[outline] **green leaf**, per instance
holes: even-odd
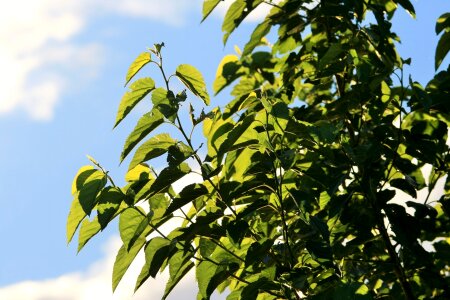
[[[266,20],[258,25],[253,32],[251,36],[250,40],[245,46],[243,51],[242,56],[245,56],[249,54],[261,43],[261,39],[265,37],[269,32],[271,27],[271,24],[270,19],[266,19]]]
[[[208,290],[208,286],[209,286],[211,280],[216,273],[218,266],[215,264],[209,261],[201,261],[196,267],[196,278],[198,285],[199,289],[199,293],[202,295],[203,299],[209,299],[211,294]]]
[[[230,84],[240,76],[244,74],[241,70],[239,73],[240,65],[239,58],[235,55],[225,55],[219,65],[216,72],[216,76],[213,85],[213,90],[216,95],[224,88]]]
[[[168,151],[167,161],[170,167],[171,166],[176,166],[190,157],[194,154],[194,152],[192,148],[182,142],[178,142],[178,143],[170,147]]]
[[[126,78],[125,87],[129,82],[139,71],[141,69],[147,64],[151,61],[151,56],[150,52],[143,52],[138,56],[130,66],[127,73]]]
[[[137,80],[130,86],[130,90],[125,93],[120,102],[115,124],[114,127],[116,127],[128,114],[141,100],[155,88],[155,82],[150,78],[142,78]]]
[[[74,234],[82,220],[86,217],[86,214],[81,206],[80,201],[79,203],[78,197],[75,197],[72,202],[67,221],[66,230],[67,243],[70,243],[74,235]]]
[[[209,105],[210,99],[207,91],[205,82],[201,73],[194,67],[186,64],[182,64],[177,67],[176,71],[176,75],[193,94],[199,97],[203,100],[206,105]]]
[[[235,29],[243,18],[244,14],[244,11],[246,7],[247,6],[245,1],[243,0],[235,0],[230,6],[224,18],[224,20],[222,26],[222,30],[224,33],[223,42],[225,45],[227,41],[229,36]]]
[[[78,250],[76,251],[80,252],[81,250],[87,242],[101,230],[101,226],[99,222],[97,217],[96,217],[91,221],[88,219],[84,219],[84,220],[81,224],[78,241]]]
[[[146,241],[145,237],[140,237],[129,251],[127,251],[127,246],[123,245],[120,249],[116,257],[113,268],[112,286],[114,292],[126,272],[131,264],[134,260],[136,256],[142,248],[145,245]]]
[[[170,254],[171,242],[168,240],[161,237],[156,237],[151,239],[148,243],[145,248],[145,257],[146,261],[136,282],[135,291],[147,280],[151,275],[154,279],[161,267],[169,256]]]
[[[119,208],[122,201],[124,201],[125,197],[124,193],[118,188],[112,187],[107,187],[101,191],[98,197],[97,212],[98,210],[98,220],[100,224],[102,229],[106,228],[107,224],[113,219],[117,212]]]
[[[172,202],[167,209],[164,215],[168,215],[172,213],[178,209],[200,197],[207,194],[208,192],[207,188],[204,185],[200,184],[190,184],[183,188],[183,189],[176,198],[174,198]]]
[[[436,49],[435,58],[435,69],[437,70],[446,56],[450,50],[450,30],[449,32],[445,32],[441,37],[439,41]]]
[[[438,19],[436,23],[436,27],[435,28],[436,34],[438,34],[443,30],[447,28],[450,28],[450,13],[443,13]]]
[[[150,192],[152,195],[157,194],[164,191],[169,188],[172,184],[183,177],[191,171],[190,167],[186,163],[182,163],[178,166],[170,166],[162,170],[157,178],[150,188]]]
[[[122,162],[135,146],[150,133],[160,125],[164,122],[163,115],[157,110],[153,109],[153,110],[143,115],[140,119],[130,135],[127,138],[120,158],[121,162]]]
[[[145,214],[141,208],[134,207],[130,207],[121,213],[119,220],[119,230],[120,236],[126,249],[128,249],[129,244],[135,235],[138,228],[142,221],[146,220]]]
[[[177,100],[175,96],[172,91],[168,91],[163,88],[158,88],[153,91],[152,96],[152,101],[154,108],[158,110],[163,114],[165,118],[173,123],[177,115],[179,104],[178,106]]]
[[[202,22],[207,18],[214,9],[220,2],[222,0],[205,0],[204,2],[203,0],[202,17]]]
[[[168,282],[167,282],[164,294],[162,298],[163,300],[167,298],[167,297],[173,289],[178,283],[192,268],[194,264],[191,260],[191,256],[188,254],[184,254],[183,251],[179,251],[169,259],[169,269],[170,277]]]
[[[105,185],[107,181],[106,176],[102,171],[96,170],[92,172],[92,170],[87,170],[83,173],[87,173],[89,174],[83,183],[82,187],[79,190],[77,196],[79,202],[85,213],[89,216],[96,203],[97,195]],[[83,174],[80,175],[83,176]]]
[[[166,153],[169,149],[169,148],[177,143],[177,141],[173,139],[167,134],[163,133],[164,134],[159,134],[153,137],[144,143],[137,149],[131,162],[129,166],[129,171],[135,167],[139,164],[149,160],[160,156]]]

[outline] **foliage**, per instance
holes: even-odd
[[[158,88],[150,77],[134,80],[120,104],[115,125],[122,121],[136,104],[151,95],[152,108],[143,115],[126,141],[121,161],[135,149],[123,187],[116,186],[106,171],[92,158],[93,166],[82,167],[73,183],[73,201],[67,224],[68,242],[79,230],[79,250],[115,218],[119,216],[119,230],[123,243],[115,262],[113,276],[114,290],[139,251],[145,251],[146,261],[136,283],[136,289],[163,270],[168,269],[170,276],[163,299],[189,271],[195,272],[199,290],[197,299],[209,299],[213,291],[229,291],[228,299],[402,299],[450,298],[450,194],[448,130],[449,123],[450,69],[438,72],[425,87],[411,79],[405,81],[403,68],[411,62],[397,54],[395,45],[400,39],[391,29],[391,21],[399,5],[414,17],[415,11],[409,0],[288,0],[272,3],[272,10],[255,29],[241,54],[224,56],[213,85],[215,94],[231,85],[232,100],[222,109],[217,107],[196,115],[191,100],[208,105],[210,100],[203,77],[194,66],[181,64],[172,76],[166,77],[160,43],[133,62],[126,76],[126,84],[147,64],[157,66],[166,85]],[[223,21],[224,42],[248,14],[265,0],[234,0]],[[439,18],[435,32],[442,33],[436,52],[436,70],[450,49],[450,16],[448,12]],[[178,194],[172,184],[199,169],[204,182],[185,186]],[[148,162],[163,155],[167,157],[166,167],[157,174]],[[179,131],[182,141],[166,133],[151,135],[158,126]],[[205,0],[203,11],[205,19],[221,0]],[[169,84],[177,76],[189,92],[175,92]],[[203,144],[194,144],[192,135],[201,124],[204,136]],[[446,181],[443,196],[433,192],[439,179]],[[189,109],[190,123],[180,121],[180,109]],[[402,204],[392,199],[403,192],[412,199]],[[264,36],[277,30],[276,40],[271,43]],[[426,194],[425,200],[417,197],[418,191]]]

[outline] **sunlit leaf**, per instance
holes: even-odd
[[[186,64],[182,64],[177,67],[176,71],[176,75],[193,94],[199,97],[203,100],[206,105],[209,105],[210,99],[207,91],[205,82],[203,77],[201,73],[195,67]]]
[[[125,93],[120,102],[118,111],[114,127],[116,127],[128,114],[141,100],[155,88],[155,82],[150,78],[141,78],[132,83],[128,92]]]
[[[85,218],[81,224],[79,234],[78,245],[78,249],[77,251],[79,252],[89,240],[101,230],[101,226],[99,222],[97,217],[95,217],[91,222],[89,219]]]
[[[130,80],[147,64],[151,61],[151,56],[150,52],[143,52],[138,56],[130,66],[127,73],[125,85],[127,85]]]
[[[159,134],[151,138],[144,143],[137,149],[131,162],[129,166],[129,171],[135,167],[139,164],[162,155],[168,151],[170,147],[176,144],[176,140],[172,139],[169,134],[163,133],[164,134]]]
[[[131,134],[127,138],[123,150],[121,154],[121,160],[122,162],[125,158],[137,144],[141,141],[150,133],[160,125],[164,122],[162,114],[157,110],[152,110],[152,111],[143,115],[139,120],[136,126],[133,130]]]

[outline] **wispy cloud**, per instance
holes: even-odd
[[[40,0],[30,1],[20,0],[3,3],[0,13],[0,78],[1,85],[0,94],[0,115],[22,110],[35,120],[51,120],[54,110],[64,91],[69,81],[68,74],[79,72],[83,69],[96,70],[101,66],[102,61],[91,57],[102,57],[97,55],[101,50],[101,45],[97,43],[76,43],[74,38],[89,31],[89,21],[101,15],[110,14],[135,17],[144,17],[170,25],[181,25],[192,10],[200,9],[200,1],[178,0],[159,1],[155,0],[123,0],[112,2],[104,0],[80,0],[76,1]],[[64,66],[64,71],[58,66]]]

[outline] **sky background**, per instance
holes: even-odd
[[[72,198],[70,193],[72,180],[78,169],[88,163],[87,153],[97,159],[120,184],[128,163],[119,166],[119,155],[126,137],[145,108],[141,105],[116,130],[112,130],[119,101],[124,91],[125,75],[129,65],[137,55],[155,43],[164,42],[166,46],[163,51],[166,68],[171,73],[178,64],[186,63],[196,66],[204,75],[210,92],[217,66],[223,56],[232,52],[234,44],[242,47],[255,23],[265,13],[263,9],[252,15],[242,28],[233,34],[225,48],[222,43],[221,22],[227,3],[201,25],[201,0],[118,0],[114,2],[103,0],[18,0],[12,1],[0,0],[2,7],[0,11],[0,269],[0,299],[10,300],[21,299],[41,300],[62,299],[72,300],[89,299],[157,299],[162,295],[164,278],[147,284],[132,298],[132,287],[143,260],[133,267],[113,296],[111,292],[112,265],[120,244],[116,223],[89,242],[80,254],[76,255],[76,242],[67,247],[65,233],[66,219]],[[437,42],[434,30],[435,21],[439,15],[450,10],[449,0],[415,0],[417,19],[413,20],[401,10],[395,20],[394,30],[403,40],[398,47],[402,57],[412,57],[412,66],[408,68],[417,80],[425,84],[434,74],[434,52]],[[170,299],[195,299],[196,287],[192,275],[176,288]],[[228,100],[226,91],[211,101],[213,106]],[[158,78],[159,74],[153,68],[146,68],[145,75]],[[448,65],[449,57],[442,65]]]

